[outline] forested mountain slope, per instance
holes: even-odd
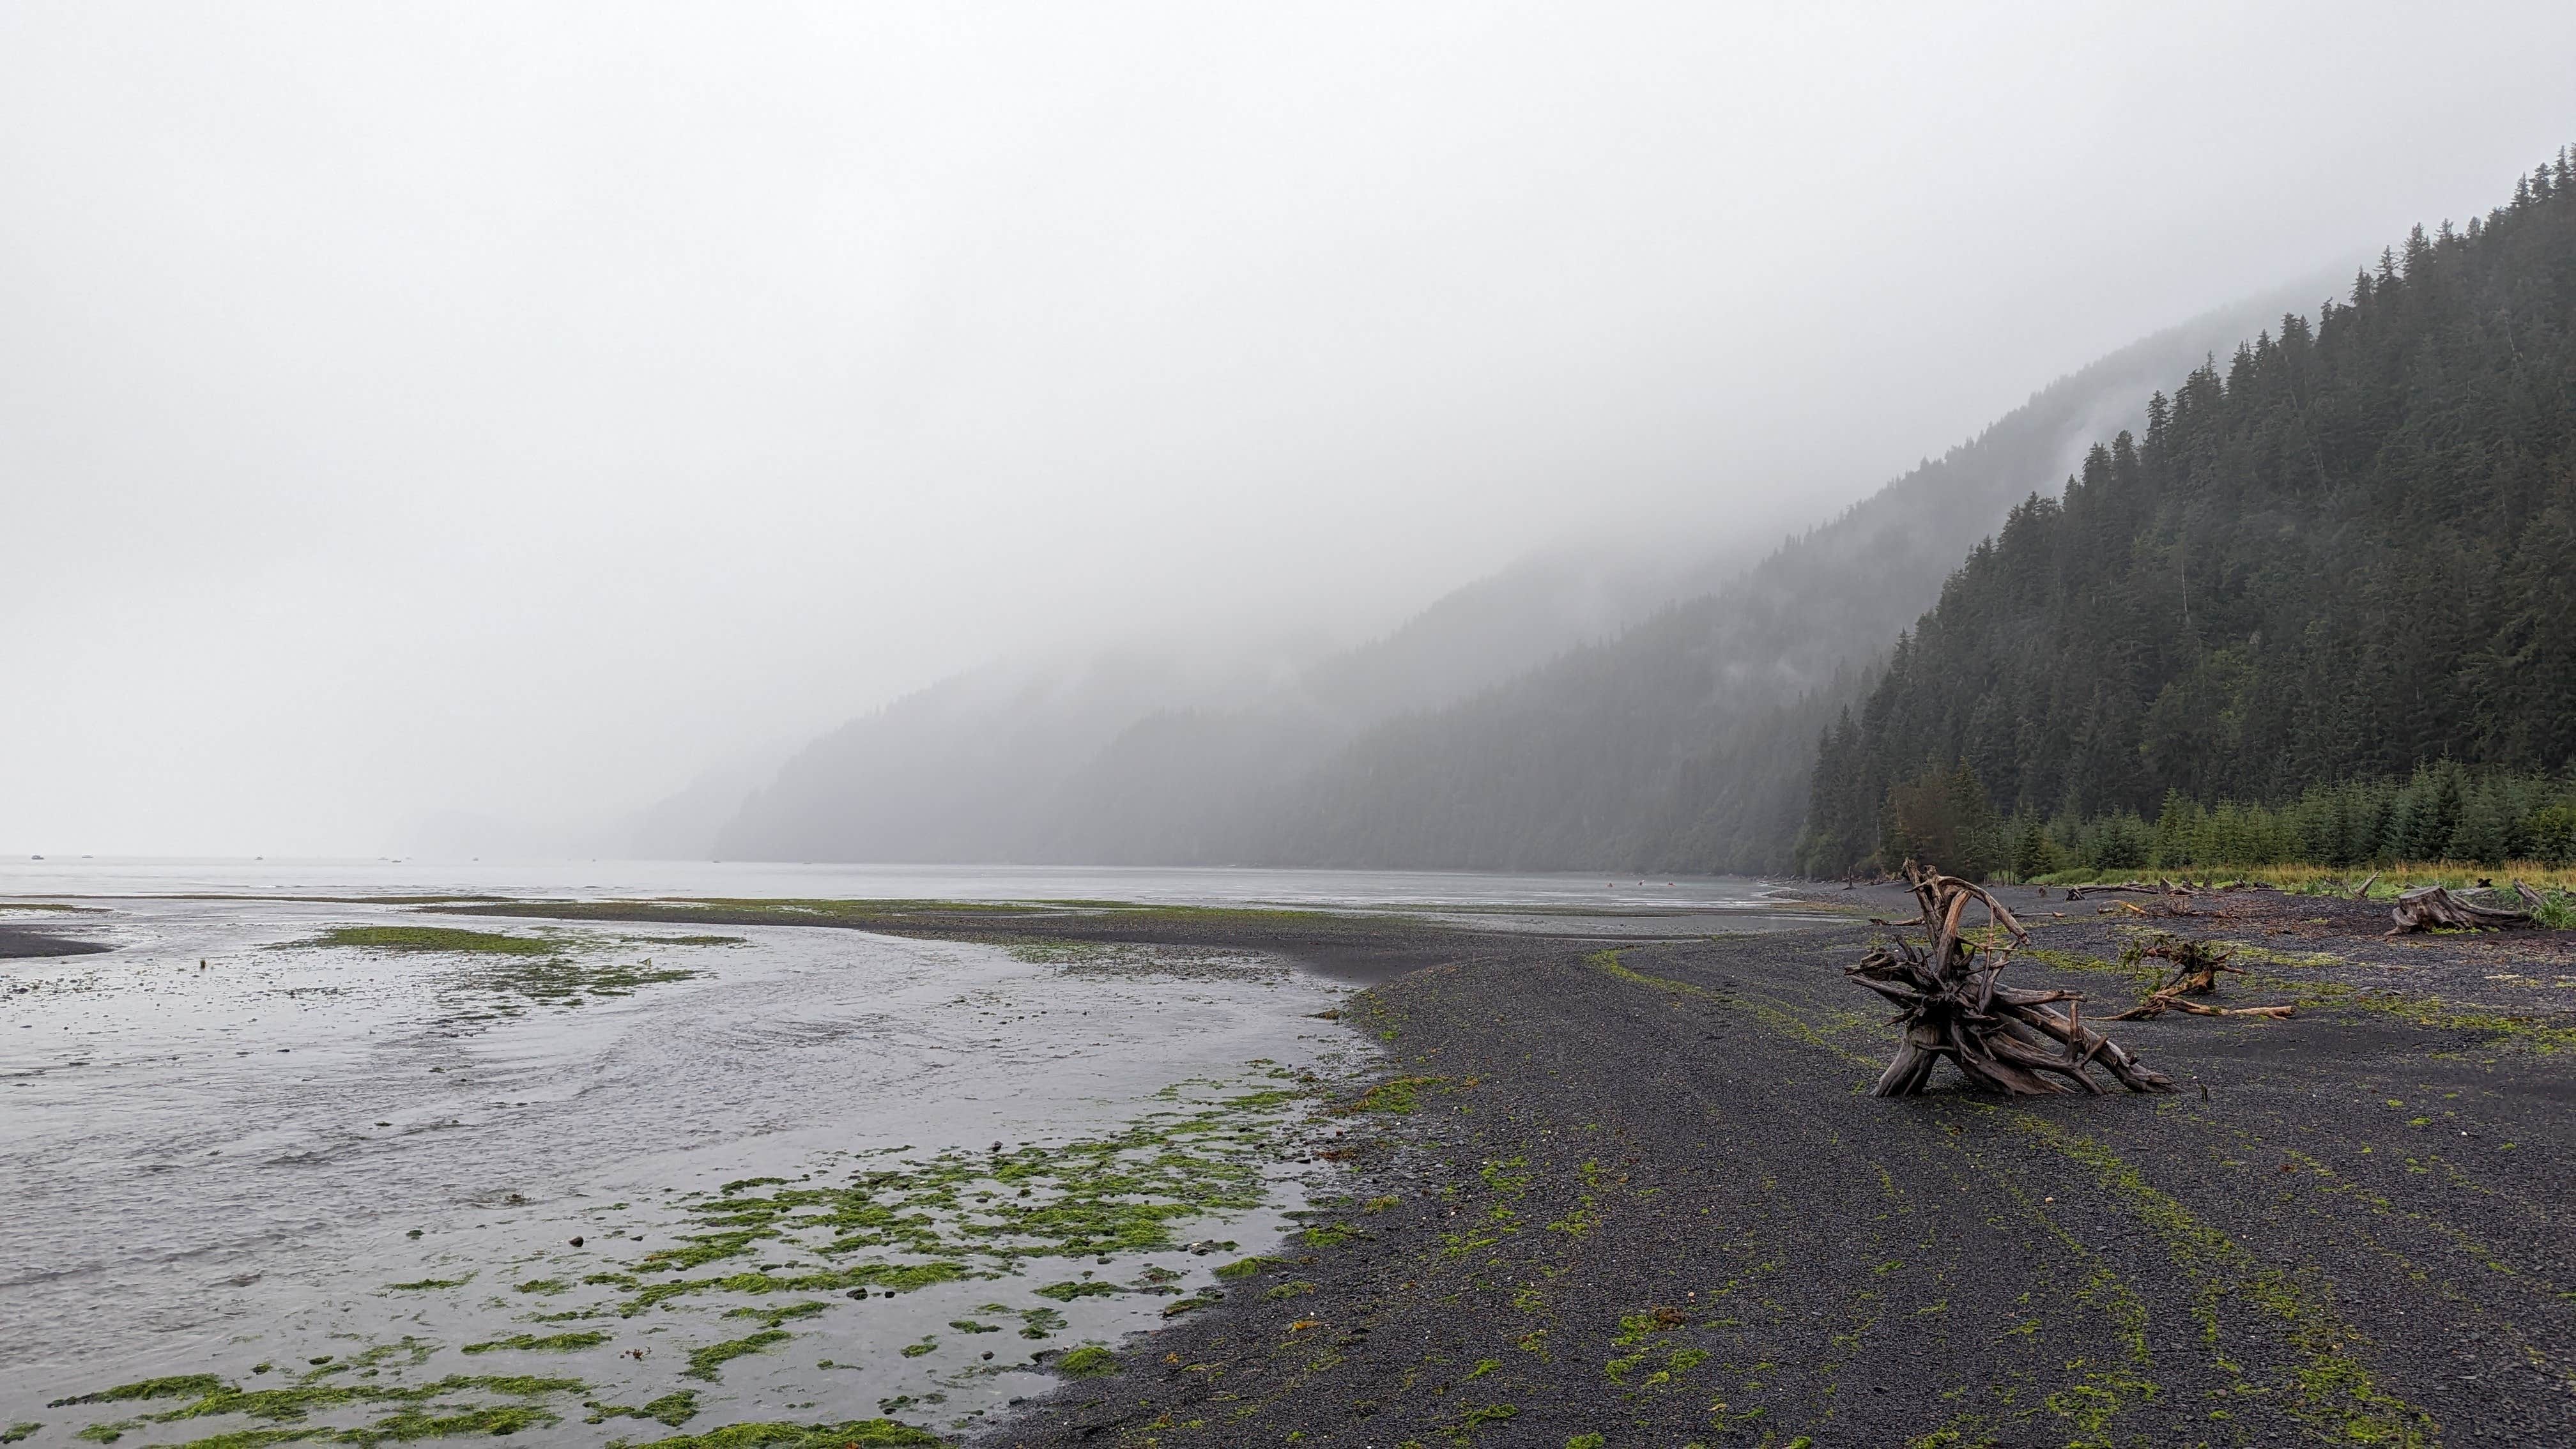
[[[2310,323],[2296,316],[2152,402],[2143,430],[2094,449],[2061,497],[2032,496],[1966,558],[1864,701],[1834,727],[1815,769],[1804,865],[1831,874],[1872,861],[1890,786],[1966,762],[2000,810],[2081,816],[2154,808],[2169,790],[2194,799],[2281,800],[2317,783],[2396,776],[2438,759],[2523,771],[2558,771],[2576,761],[2576,173],[2563,153],[2488,217],[2413,235]]]
[[[1974,439],[1901,477],[1828,523],[1793,539],[1727,585],[1667,610],[1610,642],[1577,650],[1528,675],[1449,708],[1392,721],[1362,736],[1271,802],[1224,858],[1335,866],[1707,871],[1788,869],[1818,732],[1938,591],[1960,555],[2001,521],[2014,502],[2065,474],[2086,444],[2140,415],[2151,388],[2324,289],[2321,280],[2208,315],[2130,346],[2048,387]]]

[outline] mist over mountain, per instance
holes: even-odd
[[[2317,787],[2395,778],[2437,762],[2552,777],[2576,762],[2576,270],[2576,167],[2563,152],[2484,217],[2413,234],[2350,282],[2347,299],[2284,318],[2229,357],[2170,377],[2141,428],[2090,449],[2078,477],[2030,498],[1969,554],[1857,707],[1839,719],[1816,773],[1805,864],[1822,873],[1893,863],[1883,842],[1891,787],[1966,766],[1996,811],[2037,819],[2155,814],[2164,802],[2284,802]],[[2449,851],[2446,833],[2414,842],[2428,859]]]
[[[1239,848],[1247,804],[1289,784],[1359,732],[1393,715],[1443,706],[1515,676],[1583,641],[1606,637],[1740,560],[1722,548],[1680,557],[1651,546],[1632,555],[1577,548],[1528,559],[1448,593],[1380,638],[1344,651],[1211,641],[1128,646],[1075,660],[1001,660],[941,682],[843,726],[794,755],[712,840],[716,853],[731,857],[855,860],[1074,860],[1117,864],[1201,858]]]
[[[1975,540],[1994,529],[2014,502],[2065,474],[2091,442],[2138,421],[2155,383],[2231,347],[2289,306],[2310,305],[2333,284],[2321,277],[2151,336],[2053,384],[1979,435],[1785,543],[1763,522],[1688,546],[1661,539],[1532,558],[1450,593],[1376,642],[1306,660],[1231,650],[1127,649],[1080,660],[997,663],[933,686],[842,727],[799,752],[710,842],[726,858],[1695,870],[1784,868],[1797,829],[1816,735]]]

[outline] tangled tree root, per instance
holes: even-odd
[[[2294,1014],[2291,1005],[2224,1008],[2193,1001],[2188,997],[2215,994],[2218,973],[2242,973],[2228,962],[2232,948],[2170,935],[2160,935],[2135,950],[2137,958],[2158,958],[2173,964],[2171,978],[2133,1007],[2104,1019],[2110,1021],[2149,1019],[2172,1009],[2200,1016],[2249,1016],[2286,1018]]]
[[[2094,1095],[2107,1091],[2087,1070],[2098,1065],[2133,1092],[2175,1092],[2172,1080],[2145,1067],[2109,1039],[2081,1024],[2078,993],[2001,988],[1995,982],[2014,945],[2027,942],[2027,932],[1991,894],[1969,882],[1908,863],[1905,873],[1920,907],[1920,925],[1930,942],[1928,951],[1901,939],[1873,951],[1845,973],[1898,1007],[1904,1033],[1896,1055],[1871,1091],[1875,1097],[1914,1095],[1923,1092],[1940,1060],[1949,1058],[1972,1085],[2013,1095],[2053,1095],[2071,1090],[2059,1077]],[[1965,938],[1962,925],[1971,904],[1982,904],[2005,939],[1982,946]]]

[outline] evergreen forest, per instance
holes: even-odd
[[[2487,216],[2412,234],[2312,319],[2295,314],[2149,401],[2144,428],[2094,447],[2059,497],[2031,496],[1969,554],[1863,696],[1823,731],[1797,856],[1801,869],[1822,876],[1886,869],[1904,852],[1943,851],[1982,871],[2238,860],[2502,859],[2564,853],[2576,743],[2576,166],[2563,150]]]

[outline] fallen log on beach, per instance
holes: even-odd
[[[2028,933],[1990,893],[1969,882],[1908,863],[1907,870],[1929,949],[1900,938],[1874,950],[1845,973],[1899,1008],[1895,1022],[1905,1028],[1896,1055],[1872,1089],[1874,1097],[1916,1095],[1924,1091],[1939,1061],[1949,1059],[1972,1085],[2013,1095],[2062,1095],[2073,1087],[2097,1095],[2108,1091],[2087,1069],[2098,1066],[2133,1092],[2173,1092],[2175,1085],[2081,1022],[2079,994],[2058,990],[2036,992],[1996,984],[2014,946],[2028,941]],[[2003,936],[1982,944],[1969,940],[1964,927],[1971,905],[1983,905],[1990,927]]]
[[[2094,884],[2072,886],[2067,889],[2066,900],[2080,900],[2087,895],[2099,895],[2119,893],[2158,895],[2171,893],[2171,887],[2164,884],[2152,884],[2136,881]]]

